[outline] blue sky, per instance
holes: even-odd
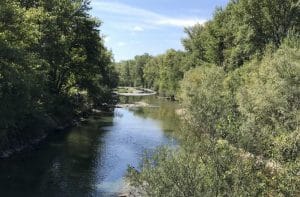
[[[146,52],[152,55],[160,54],[171,48],[178,49],[183,49],[181,43],[181,39],[185,36],[184,31],[184,27],[191,26],[197,23],[203,23],[211,18],[217,6],[223,6],[227,4],[228,0],[92,0],[91,5],[92,7],[91,14],[99,19],[103,22],[101,29],[101,33],[105,36],[105,45],[112,50],[116,61],[131,59],[136,55],[140,55]]]

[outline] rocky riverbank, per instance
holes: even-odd
[[[128,87],[120,87],[118,88],[113,92],[116,94],[122,96],[146,96],[155,95],[158,93],[154,91],[153,90],[144,88]]]

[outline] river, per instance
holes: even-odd
[[[40,145],[37,150],[31,151],[0,162],[0,196],[6,197],[13,197],[26,196],[32,197],[39,196],[52,197],[115,196],[123,186],[123,178],[129,165],[137,167],[141,161],[143,153],[147,150],[152,150],[161,145],[167,145],[172,146],[176,144],[176,140],[172,137],[172,132],[177,128],[179,123],[178,118],[175,114],[176,104],[166,101],[157,99],[153,96],[146,97],[121,97],[121,103],[133,103],[139,101],[152,105],[147,107],[127,108],[116,108],[112,115],[91,116],[86,123],[64,132],[53,135],[46,140],[46,142]]]

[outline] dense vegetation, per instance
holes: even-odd
[[[186,54],[180,51],[176,51],[172,49],[166,52],[166,54],[161,55],[154,57],[148,55],[150,54],[145,54],[140,56],[136,56],[134,60],[123,61],[115,65],[119,74],[121,86],[127,86],[144,87],[153,89],[159,92],[163,96],[174,96],[179,89],[179,81],[182,80],[184,73],[189,69],[182,66],[182,65],[186,65],[184,62],[187,58]]]
[[[46,130],[67,124],[76,116],[87,110],[110,100],[111,89],[115,87],[119,78],[121,86],[140,86],[154,89],[164,96],[178,97],[182,105],[181,113],[185,122],[184,127],[180,129],[181,148],[166,149],[161,147],[156,153],[147,155],[139,170],[130,168],[128,174],[131,184],[146,196],[300,196],[300,129],[300,7],[299,0],[233,0],[224,8],[217,9],[213,19],[202,25],[197,25],[185,29],[187,36],[182,41],[186,51],[169,50],[164,54],[153,57],[148,54],[136,56],[134,60],[124,61],[112,66],[112,54],[105,47],[99,30],[101,23],[89,15],[89,2],[84,0],[0,0],[0,157],[5,150],[21,147],[31,140],[43,136]]]
[[[111,64],[111,54],[105,47],[99,29],[101,23],[89,15],[89,2],[84,0],[0,0],[0,7],[0,151],[25,143],[36,130],[38,135],[44,135],[41,130],[54,124],[63,125],[69,122],[77,115],[86,110],[92,105],[98,105],[109,100],[110,91],[117,83],[116,75]]]
[[[146,196],[300,196],[300,132],[299,127],[300,97],[300,5],[298,0],[288,0],[284,1],[276,0],[233,0],[224,8],[218,8],[212,20],[203,25],[198,25],[186,29],[187,37],[183,39],[186,52],[178,52],[171,50],[162,55],[150,59],[143,67],[144,84],[135,84],[154,88],[163,93],[176,95],[181,101],[186,124],[181,130],[182,139],[180,148],[172,149],[161,149],[154,154],[149,154],[138,170],[130,168],[128,175],[130,182]],[[119,67],[123,68],[122,64],[129,65],[129,61],[120,63]]]
[[[164,54],[153,57],[148,54],[137,56],[132,60],[119,62],[116,66],[120,75],[120,85],[125,86],[141,86],[157,90],[162,95],[171,96],[175,96],[179,90],[179,81],[183,79],[184,73],[192,68],[202,65],[206,63],[210,63],[222,68],[226,72],[232,71],[240,67],[254,58],[262,58],[268,47],[276,49],[280,46],[282,41],[287,35],[289,31],[298,32],[300,27],[299,4],[298,0],[278,1],[280,0],[270,1],[232,1],[224,8],[218,8],[215,13],[213,20],[209,21],[204,25],[199,24],[185,29],[187,36],[182,42],[186,50],[185,52],[170,49]]]

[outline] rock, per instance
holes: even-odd
[[[129,197],[130,194],[128,193],[122,193],[117,196],[121,197]]]

